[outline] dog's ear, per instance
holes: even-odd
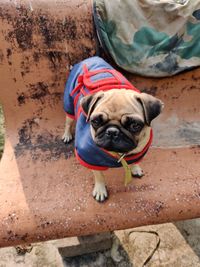
[[[164,105],[162,101],[157,98],[145,93],[142,93],[137,96],[137,99],[141,104],[143,108],[144,112],[145,119],[147,124],[148,125],[150,126],[152,120],[158,116],[161,112],[164,107]]]
[[[87,121],[89,120],[92,113],[93,112],[96,105],[99,101],[99,100],[103,98],[104,94],[103,92],[101,92],[93,94],[83,97],[80,102],[80,105],[82,108],[87,117]]]

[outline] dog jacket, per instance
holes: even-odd
[[[95,170],[104,170],[111,168],[121,167],[123,165],[118,160],[119,158],[112,153],[101,148],[96,145],[91,136],[90,125],[87,121],[86,115],[79,104],[82,97],[83,97],[89,94],[93,94],[99,91],[106,91],[114,88],[132,90],[139,92],[122,74],[115,70],[106,62],[102,58],[95,56],[82,61],[73,67],[70,73],[65,87],[64,98],[64,109],[67,116],[76,120],[75,145],[75,154],[80,163],[86,167]],[[143,150],[137,154],[129,155],[124,158],[128,164],[137,163],[142,159],[150,147],[152,140],[152,129],[151,131],[150,138],[147,144]]]

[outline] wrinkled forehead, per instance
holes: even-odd
[[[122,90],[116,89],[114,89],[104,93],[104,97],[100,101],[95,109],[94,113],[103,112],[104,112],[109,115],[110,120],[111,119],[118,119],[125,114],[135,114],[143,116],[143,110],[142,106],[138,100],[136,98],[138,94],[129,90],[121,89]]]

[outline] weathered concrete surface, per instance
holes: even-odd
[[[200,267],[200,262],[199,258],[200,254],[200,220],[196,218],[196,220],[184,221],[174,224],[170,223],[166,224],[143,227],[114,232],[121,242],[121,246],[119,250],[122,260],[118,263],[113,262],[110,256],[110,250],[62,259],[58,252],[57,247],[67,244],[68,239],[56,240],[34,245],[33,249],[29,255],[28,253],[24,256],[17,256],[15,248],[6,248],[0,249],[0,267],[82,267],[102,267],[106,266],[113,267],[143,267],[146,260],[146,267]]]
[[[92,18],[92,0],[54,0],[20,1],[0,0],[0,100],[3,106],[6,124],[5,149],[0,165],[0,246],[7,246],[30,242],[35,242],[72,236],[81,236],[118,229],[125,229],[139,226],[200,217],[199,201],[200,191],[200,163],[199,128],[200,68],[176,76],[163,79],[149,79],[129,74],[125,74],[132,83],[142,91],[153,94],[163,100],[166,106],[155,127],[155,137],[154,145],[158,147],[150,150],[142,165],[145,172],[145,179],[135,180],[127,187],[123,187],[124,170],[109,170],[106,174],[107,185],[110,196],[108,200],[102,204],[96,203],[92,197],[93,178],[90,171],[80,166],[73,155],[74,147],[72,143],[66,146],[62,142],[61,138],[64,126],[64,114],[62,100],[65,83],[71,66],[85,58],[96,54],[96,44]],[[168,147],[177,146],[173,149]]]

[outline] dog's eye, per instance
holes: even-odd
[[[133,132],[140,132],[143,127],[142,125],[136,122],[132,122],[129,126],[130,130]]]
[[[91,122],[91,125],[95,128],[97,128],[103,124],[103,119],[101,117],[98,117],[91,119],[90,124]]]
[[[127,118],[125,125],[125,127],[129,130],[134,133],[139,133],[142,129],[144,127],[144,123],[142,121],[138,121],[131,118]]]

